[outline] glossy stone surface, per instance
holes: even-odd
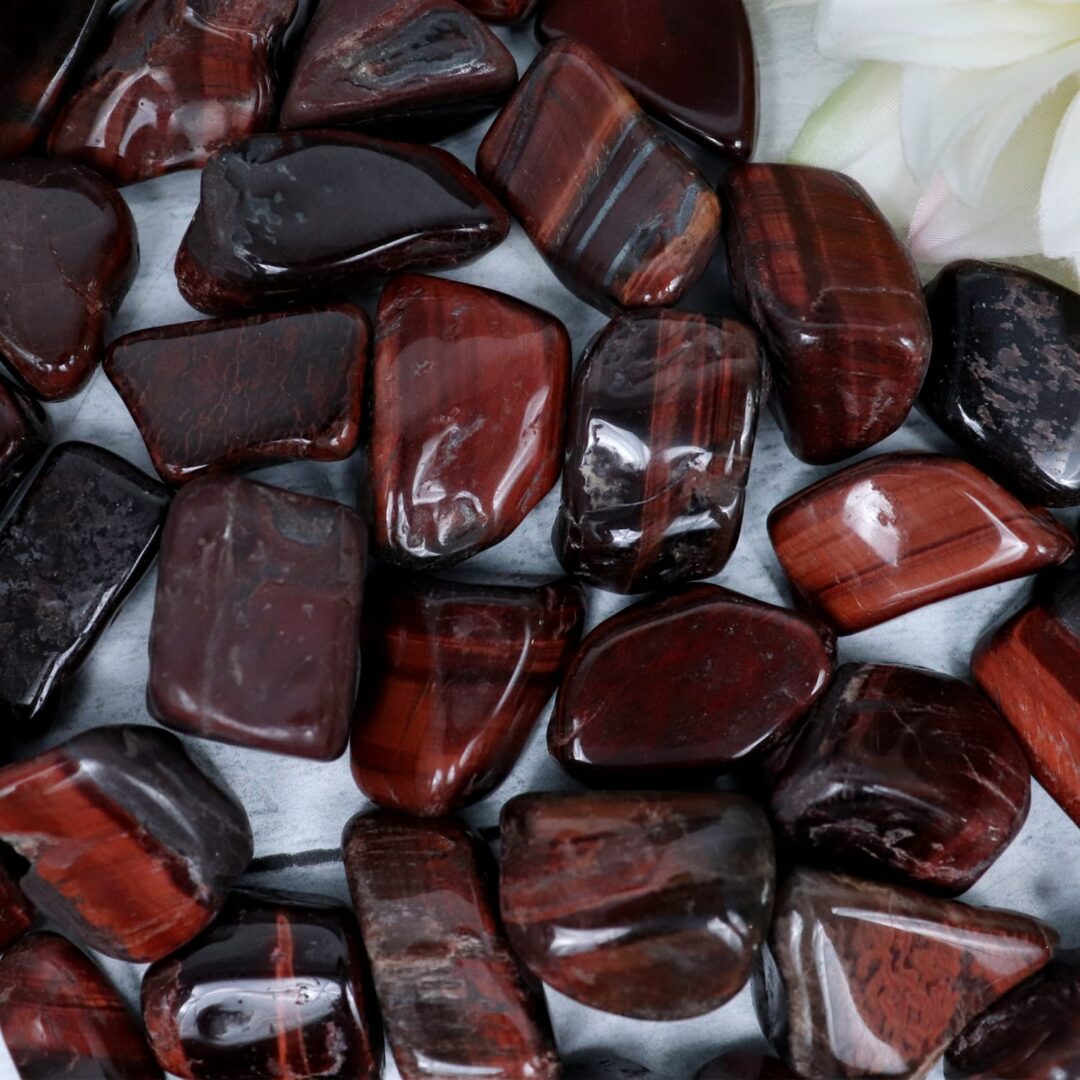
[[[179,288],[185,299],[198,309],[216,315],[296,299],[310,293],[407,270],[454,266],[487,251],[507,236],[510,222],[505,210],[456,159],[442,149],[389,142],[357,134],[324,131],[260,135],[230,146],[213,156],[202,173],[201,200],[175,260]]]
[[[772,821],[800,858],[833,869],[889,878],[955,896],[973,886],[1015,837],[1026,818],[1030,800],[1030,774],[1021,747],[1002,718],[976,689],[961,681],[924,669],[883,664],[844,664],[830,688],[772,764]]]
[[[870,458],[830,476],[782,501],[769,515],[768,530],[775,552],[798,598],[842,633],[854,633],[945,598],[1028,575],[1066,560],[1076,544],[1073,535],[1046,510],[1027,507],[973,466],[958,459],[923,453],[893,453]]]
[[[232,794],[199,770],[175,735],[152,727],[119,725],[95,728],[24,761],[0,769],[0,836],[31,862],[31,868],[21,881],[21,888],[43,914],[77,940],[108,955],[135,962],[157,960],[192,938],[215,916],[223,897],[223,884],[246,868],[252,853],[252,835],[245,811]]]
[[[34,920],[33,908],[22,892],[19,886],[19,879],[25,871],[25,867],[18,867],[19,857],[5,845],[0,850],[0,950],[6,949],[10,943],[30,929]]]
[[[173,503],[165,526],[150,641],[150,670],[146,702],[153,717],[176,731],[239,745],[320,760],[332,760],[344,752],[357,680],[360,610],[366,549],[366,530],[356,512],[336,502],[283,490],[237,477],[205,477],[184,489]]]
[[[549,0],[538,21],[538,33],[545,40],[566,35],[587,45],[611,67],[644,108],[691,138],[735,157],[745,159],[752,153],[757,124],[756,65],[749,23],[741,0],[639,0],[629,7],[624,0]]]
[[[747,982],[770,915],[775,875],[771,832],[763,812],[743,797],[716,793],[610,793],[528,794],[515,797],[502,808],[501,912],[513,949],[544,982],[577,1001],[619,1015],[649,1020],[673,1020],[705,1014],[731,999]]]
[[[839,461],[875,444],[899,428],[909,413],[923,380],[931,354],[930,327],[920,282],[910,255],[862,188],[850,178],[830,171],[789,165],[753,164],[740,166],[730,173],[727,241],[732,280],[741,302],[757,325],[769,350],[775,381],[777,414],[790,450],[802,460],[819,465]]]
[[[466,125],[495,109],[517,82],[516,64],[508,50],[483,23],[455,0],[371,0],[359,6],[354,0],[322,0],[311,19],[281,113],[281,125],[290,128],[354,126],[383,131],[398,137],[405,133],[434,137]]]
[[[25,735],[44,720],[125,598],[152,561],[168,499],[166,489],[116,455],[86,443],[64,443],[54,448],[0,533],[0,649],[5,661],[0,667],[0,713],[9,728]]]
[[[91,377],[101,357],[112,318],[134,279],[139,259],[134,219],[121,197],[105,180],[81,166],[40,160],[22,160],[0,165],[0,219],[4,224],[4,242],[0,247],[0,358],[39,399],[56,400],[74,395]]]
[[[614,319],[590,345],[575,375],[561,503],[551,540],[566,570],[598,587],[624,593],[643,592],[720,572],[737,544],[760,402],[767,393],[767,380],[757,337],[740,323],[679,312],[634,313]]]
[[[964,1026],[1001,995],[1046,964],[1058,939],[1053,929],[1027,916],[993,909],[982,909],[900,888],[824,873],[796,870],[781,889],[754,995],[764,1033],[799,1075],[838,1077],[893,1076],[921,1080]]]
[[[476,13],[479,17],[489,22],[509,24],[523,20],[532,13],[537,4],[538,0],[463,0],[464,6]]]
[[[529,983],[507,943],[496,914],[492,869],[487,852],[465,827],[452,819],[431,823],[382,813],[355,817],[344,830],[343,849],[350,890],[359,921],[388,1040],[403,1080],[428,1080],[436,1076],[495,1076],[513,1080],[556,1080],[559,1068],[541,993]]]
[[[297,10],[297,0],[136,0],[111,22],[108,38],[53,124],[49,140],[49,155],[81,162],[122,184],[142,180],[176,169],[201,166],[215,149],[273,125],[275,107],[275,61],[283,36]]]
[[[56,1080],[62,1076],[85,1080],[159,1080],[162,1076],[147,1046],[144,1035],[127,1010],[122,998],[94,963],[69,941],[53,933],[34,933],[23,938],[0,956],[0,1035],[21,1080]]]
[[[555,483],[562,463],[566,397],[570,375],[570,341],[561,323],[551,315],[502,294],[442,279],[408,275],[391,280],[382,293],[377,313],[370,459],[374,505],[374,539],[382,558],[410,569],[433,569],[453,564],[507,537]]]
[[[105,371],[135,420],[157,471],[167,482],[179,485],[203,474],[299,459],[342,460],[354,451],[359,435],[369,335],[368,320],[360,309],[346,304],[238,319],[208,320],[138,331],[113,342],[105,358]]]
[[[694,1080],[798,1080],[797,1074],[792,1072],[780,1059],[747,1053],[730,1053],[721,1055],[700,1068],[695,1075]]]
[[[6,380],[0,378],[0,508],[5,504],[48,447],[52,424],[41,407]]]
[[[142,982],[142,1008],[152,1047],[162,1067],[183,1080],[253,1080],[279,1078],[340,1077],[352,1080],[373,1080],[380,1075],[381,1046],[377,1024],[373,1029],[365,960],[351,912],[328,898],[238,889],[230,894],[214,924],[177,952],[151,966]]]
[[[482,141],[477,160],[478,174],[507,205],[565,285],[583,299],[606,310],[673,305],[704,270],[717,245],[721,210],[716,195],[686,157],[656,130],[614,74],[589,49],[567,38],[549,45],[534,62]]]
[[[548,746],[555,759],[576,778],[592,787],[618,782],[647,785],[717,772],[759,756],[786,733],[824,691],[835,665],[835,637],[822,625],[796,612],[766,604],[710,584],[701,584],[661,595],[627,608],[599,624],[585,639],[562,683],[548,730]]]

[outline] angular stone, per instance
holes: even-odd
[[[888,878],[954,896],[972,887],[1016,836],[1026,818],[1030,800],[1030,774],[1022,750],[1008,726],[976,689],[961,681],[923,669],[883,664],[846,664],[794,737],[772,761],[772,821],[800,858],[834,869]]]
[[[646,110],[697,141],[744,160],[752,154],[757,124],[756,65],[750,26],[741,0],[637,0],[630,15],[622,0],[550,0],[538,18],[538,32],[544,41],[567,35],[588,46],[612,69]]]
[[[601,1051],[578,1054],[563,1062],[562,1080],[637,1080],[641,1078],[654,1076],[650,1070],[628,1059]]]
[[[775,552],[796,594],[844,635],[865,629],[936,601],[1020,577],[1067,560],[1076,544],[1073,535],[1046,510],[1027,507],[973,466],[958,459],[923,453],[896,453],[877,456],[848,467],[787,498],[769,513],[768,530]]]
[[[174,730],[224,742],[318,760],[332,760],[344,752],[357,681],[360,610],[366,549],[365,526],[354,511],[338,503],[224,475],[202,479],[184,488],[174,501],[164,531],[150,646],[150,670],[146,702],[153,717]]]
[[[479,17],[489,22],[509,24],[521,21],[531,15],[539,0],[463,0],[464,6],[476,13]]]
[[[700,779],[760,755],[782,738],[824,691],[835,666],[835,637],[825,626],[798,613],[766,604],[710,584],[699,584],[645,600],[604,621],[587,636],[562,683],[547,734],[550,752],[574,777],[591,786]]]
[[[876,444],[901,426],[909,413],[923,380],[931,354],[930,327],[920,282],[912,259],[864,190],[852,179],[830,171],[789,165],[755,164],[738,166],[729,177],[730,212],[727,219],[727,243],[733,283],[743,305],[760,330],[770,353],[775,380],[777,413],[791,452],[803,461],[828,465]]]
[[[110,346],[103,367],[138,425],[157,472],[169,483],[182,484],[202,474],[300,459],[340,461],[354,452],[360,431],[364,371],[370,334],[367,318],[359,308],[338,305],[230,320],[207,320],[145,330],[121,337]]]
[[[486,26],[455,0],[371,0],[360,6],[353,0],[323,0],[311,19],[281,113],[281,125],[288,128],[346,126],[433,138],[469,124],[496,108],[517,82],[517,69],[512,55]]]
[[[500,903],[510,942],[523,961],[548,984],[577,1001],[619,1015],[649,1020],[672,1020],[701,1015],[724,1004],[746,984],[767,926],[772,903],[775,873],[771,832],[763,812],[743,797],[717,793],[604,793],[572,795],[550,793],[518,795],[503,807]]]
[[[168,499],[166,489],[114,454],[89,444],[68,442],[54,448],[0,533],[0,654],[0,716],[23,735],[44,721],[125,598],[153,560]]]
[[[566,399],[570,373],[570,340],[561,323],[549,314],[496,292],[432,277],[404,276],[392,280],[382,292],[376,322],[371,450],[375,542],[383,559],[411,569],[434,569],[455,563],[506,538],[554,485],[562,465]]]
[[[913,1080],[924,1078],[953,1038],[977,1015],[1001,995],[1046,964],[1057,941],[1057,933],[1041,922],[1013,912],[975,908],[955,901],[929,897],[913,890],[798,869],[781,889],[755,989],[755,1002],[765,1034],[800,1077],[904,1076]]]
[[[71,396],[85,385],[101,358],[111,320],[134,279],[139,259],[134,219],[121,197],[105,180],[81,166],[41,160],[22,160],[0,165],[0,221],[4,222],[5,242],[0,247],[0,357],[35,396],[51,401]]]
[[[780,1059],[741,1052],[721,1055],[704,1065],[695,1075],[694,1080],[798,1080],[798,1075],[793,1073]]]
[[[76,160],[123,184],[143,180],[177,169],[201,166],[215,149],[272,126],[276,107],[275,64],[284,33],[296,13],[297,0],[136,0],[111,23],[109,37],[53,124],[49,140],[50,156]]]
[[[489,866],[488,853],[464,826],[451,819],[430,823],[382,813],[355,817],[345,828],[343,843],[346,870],[390,1047],[403,1080],[428,1080],[436,1076],[496,1076],[514,1080],[556,1080],[559,1067],[541,994],[528,981],[507,943],[493,906],[494,868]]]
[[[505,210],[458,160],[442,149],[389,142],[347,132],[261,134],[216,152],[203,171],[200,203],[178,251],[175,269],[181,294],[196,308],[215,315],[265,306],[338,286],[407,270],[455,266],[488,250],[506,238],[511,223]]]
[[[231,892],[214,924],[177,952],[155,963],[145,974],[142,985],[142,1009],[151,1044],[162,1068],[185,1080],[251,1080],[255,1078],[347,1077],[351,1080],[374,1080],[381,1074],[381,1031],[373,1018],[363,951],[351,911],[324,897],[244,889]]]
[[[586,609],[582,587],[567,579],[536,587],[450,583],[428,578],[376,578],[372,581],[365,604],[362,678],[351,743],[353,774],[360,789],[382,806],[421,816],[444,816],[477,800],[499,785],[516,762],[538,717],[557,686],[581,634]]]
[[[233,795],[199,770],[175,735],[149,726],[118,725],[94,728],[32,758],[0,769],[0,837],[31,861],[31,870],[20,880],[23,891],[61,930],[102,953],[134,962],[157,960],[195,936],[215,915],[223,897],[223,884],[246,868],[252,854],[252,836],[246,813]]]
[[[93,961],[67,940],[53,933],[34,933],[21,939],[0,957],[0,1035],[21,1080],[55,1080],[62,1076],[84,1080],[160,1080],[162,1074],[148,1048],[143,1033],[128,1012],[122,998]]]
[[[721,214],[716,194],[685,156],[657,131],[613,73],[592,51],[570,39],[561,39],[544,48],[484,138],[477,157],[478,174],[508,206],[565,285],[583,299],[605,309],[667,306],[675,303],[704,270],[717,245]]]
[[[0,378],[0,509],[5,504],[48,447],[52,425],[43,409],[6,380]]]
[[[29,930],[34,920],[33,908],[22,892],[19,886],[19,879],[25,871],[25,866],[18,867],[19,857],[10,849],[3,845],[0,849],[0,951],[6,949],[8,945]]]

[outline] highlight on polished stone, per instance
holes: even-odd
[[[732,279],[743,306],[757,325],[769,350],[775,380],[777,415],[792,453],[811,464],[831,464],[874,445],[902,426],[922,385],[931,353],[930,325],[920,282],[911,257],[865,191],[850,177],[824,170],[792,165],[747,164],[730,173],[727,242]]]
[[[70,397],[86,384],[100,361],[112,318],[134,279],[138,265],[138,248],[134,218],[118,192],[100,176],[79,165],[32,159],[0,164],[0,221],[4,222],[5,242],[0,248],[0,359],[36,397],[49,401]]]
[[[694,1080],[798,1080],[798,1075],[790,1070],[780,1059],[743,1052],[723,1054],[702,1066],[695,1075]]]
[[[1024,754],[1008,725],[977,690],[965,682],[924,669],[885,664],[847,664],[840,668],[830,688],[795,734],[770,763],[772,821],[798,857],[831,869],[884,877],[954,896],[973,886],[1017,835],[1027,816],[1030,800],[1030,774]]]
[[[241,312],[408,270],[454,267],[487,251],[505,239],[511,222],[505,209],[454,156],[438,148],[397,143],[348,132],[319,131],[257,135],[213,154],[202,174],[200,202],[175,259],[179,291],[192,306],[211,314]]]
[[[755,1003],[764,1032],[794,1071],[806,1077],[926,1076],[954,1037],[988,1005],[1049,962],[1058,935],[1043,923],[1018,913],[973,907],[956,901],[926,896],[913,890],[824,873],[796,870],[781,889],[755,989]]]
[[[542,994],[526,977],[507,942],[493,904],[495,874],[486,849],[462,824],[451,819],[427,822],[382,812],[352,818],[342,838],[346,871],[390,1047],[403,1080],[428,1080],[435,1076],[502,1076],[524,1080],[555,1080],[561,1074]]]
[[[477,155],[478,174],[507,205],[564,284],[584,300],[604,309],[673,306],[701,274],[717,247],[721,213],[717,196],[690,161],[654,127],[612,71],[589,49],[565,37],[547,46],[534,62],[484,138]]]
[[[206,477],[184,488],[174,501],[165,526],[149,648],[151,662],[146,704],[156,720],[181,733],[301,757],[330,761],[344,753],[357,681],[360,613],[367,535],[360,516],[342,504],[234,477]]]
[[[508,24],[519,22],[531,15],[539,0],[462,0],[464,6],[486,21],[495,23]]]
[[[47,449],[51,432],[51,422],[40,405],[6,380],[0,377],[0,510],[4,506]]]
[[[184,1080],[253,1080],[277,1078],[339,1077],[351,1080],[376,1080],[381,1071],[381,1035],[372,1007],[363,950],[351,911],[326,897],[239,888],[230,893],[215,921],[197,938],[149,968],[142,981],[142,1011],[152,1047],[162,1068]]]
[[[0,836],[32,863],[20,884],[24,893],[62,932],[107,955],[134,962],[158,960],[196,935],[217,913],[226,883],[245,869],[252,856],[252,836],[246,813],[236,798],[197,767],[175,735],[149,726],[116,725],[94,728],[36,756],[0,769]]]
[[[600,588],[634,594],[715,574],[723,568],[738,542],[760,403],[769,389],[757,335],[740,323],[673,311],[632,313],[614,319],[588,348],[575,374],[561,504],[552,535],[554,550],[567,571]]]
[[[705,777],[757,759],[788,732],[825,690],[835,665],[835,637],[827,627],[810,618],[710,584],[698,584],[642,601],[601,622],[583,641],[561,685],[548,730],[548,748],[557,761],[578,780],[591,786],[628,783],[649,784]]]
[[[137,424],[157,472],[168,482],[177,486],[203,474],[301,459],[337,462],[354,451],[360,432],[364,374],[370,333],[366,314],[349,304],[338,305],[236,319],[214,319],[143,330],[119,338],[108,349],[103,368]]]
[[[374,541],[383,559],[412,570],[447,567],[508,537],[556,482],[562,462],[566,396],[570,373],[570,342],[564,326],[551,315],[503,294],[439,278],[410,275],[396,278],[383,289],[376,318],[370,458],[374,507]]]
[[[772,837],[764,812],[741,796],[717,793],[604,792],[579,794],[535,793],[517,796],[502,807],[501,912],[511,944],[522,961],[547,984],[583,1004],[623,1016],[649,1020],[673,1020],[702,1015],[727,1002],[747,983],[770,916],[775,878]]]
[[[923,453],[894,453],[874,457],[844,469],[789,497],[770,512],[767,529],[777,556],[796,594],[807,607],[829,621],[842,635],[863,630],[939,600],[1031,574],[1067,560],[1075,547],[1074,536],[1046,510],[1026,506],[972,465],[955,458]]]
[[[498,786],[514,766],[541,712],[555,690],[580,637],[586,609],[582,587],[568,579],[532,586],[445,582],[431,578],[401,578],[373,577],[365,601],[363,647],[364,662],[351,742],[352,768],[357,785],[379,805],[414,815],[443,816],[483,797]]]
[[[107,40],[56,118],[49,137],[49,155],[81,162],[122,184],[143,180],[177,169],[199,167],[217,148],[272,126],[276,107],[276,63],[285,32],[296,14],[298,0],[135,0],[112,19]]]

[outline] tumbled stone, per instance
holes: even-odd
[[[757,335],[740,323],[679,312],[634,313],[616,318],[589,347],[575,376],[561,504],[553,531],[553,546],[566,570],[600,588],[627,593],[641,592],[719,573],[735,548],[740,534],[746,484],[757,427],[759,404],[768,391]]]
[[[550,793],[518,795],[502,808],[501,909],[510,942],[525,964],[549,985],[583,1004],[625,1016],[650,1020],[672,1020],[701,1015],[724,1004],[746,984],[768,923],[775,877],[772,838],[764,813],[743,797],[717,793],[601,793],[571,795]]]
[[[32,758],[0,769],[0,836],[33,864],[19,884],[38,909],[64,932],[102,953],[134,962],[157,960],[195,936],[215,915],[223,897],[223,884],[246,868],[252,853],[252,836],[246,813],[233,795],[197,768],[176,736],[153,727],[121,725],[94,728]]]
[[[37,397],[50,401],[68,397],[82,388],[99,364],[111,320],[134,279],[139,259],[134,219],[121,197],[105,180],[82,166],[39,160],[22,160],[0,165],[0,219],[4,224],[5,242],[0,247],[0,358]]]
[[[510,222],[506,211],[458,160],[442,149],[384,141],[353,133],[322,131],[258,135],[215,153],[203,171],[200,203],[177,253],[176,272],[180,292],[195,308],[213,314],[264,306],[335,287],[407,270],[455,266],[490,249],[506,238]]]
[[[278,1078],[339,1077],[351,1080],[374,1080],[381,1074],[381,1032],[373,1019],[362,947],[351,912],[333,901],[316,895],[246,890],[232,891],[214,923],[186,946],[150,967],[142,981],[142,1008],[151,1045],[163,1069],[184,1080],[274,1080]]]
[[[0,379],[0,509],[5,504],[48,447],[51,425],[43,409],[34,401],[4,379]]]
[[[394,279],[384,290],[377,311],[370,457],[374,506],[374,540],[382,558],[409,569],[429,569],[447,566],[494,544],[509,535],[556,482],[562,464],[566,398],[570,372],[570,342],[562,323],[547,313],[493,291],[436,278],[410,275]]]
[[[509,947],[492,904],[494,874],[486,851],[464,826],[453,820],[426,822],[382,813],[352,818],[342,839],[347,876],[389,1043],[403,1080],[428,1080],[435,1076],[495,1076],[513,1080],[556,1080],[559,1067],[541,994],[529,983]]]
[[[790,165],[752,164],[739,166],[730,174],[727,243],[733,283],[742,303],[759,328],[769,350],[775,379],[777,414],[790,450],[800,459],[815,464],[833,463],[874,445],[899,428],[908,415],[923,382],[931,352],[930,325],[919,279],[912,259],[865,191],[853,179],[830,171]]]
[[[560,765],[589,786],[631,782],[650,784],[718,772],[759,756],[781,739],[824,691],[835,665],[835,638],[830,630],[810,618],[707,583],[666,593],[627,608],[598,625],[584,640],[562,683],[548,730],[548,747]]]
[[[151,636],[147,708],[160,723],[183,733],[301,757],[330,760],[344,753],[357,680],[360,609],[366,548],[365,526],[354,511],[336,502],[287,491],[240,478],[220,476],[204,478],[184,488],[171,507],[164,531]]]
[[[34,920],[33,908],[19,887],[19,879],[25,871],[25,866],[18,867],[19,857],[9,848],[0,845],[0,951],[6,949],[9,944],[30,929]]]
[[[754,999],[765,1034],[800,1077],[895,1076],[921,1080],[964,1026],[1001,995],[1046,964],[1058,939],[1055,931],[1041,922],[1013,912],[975,908],[952,900],[930,897],[909,889],[798,869],[780,890]]]
[[[168,483],[181,484],[206,473],[308,458],[322,461],[346,459],[355,449],[360,431],[363,384],[369,338],[368,320],[360,308],[342,305],[231,320],[207,320],[139,331],[116,340],[106,354],[104,369],[138,425],[156,470]]]
[[[1035,573],[1039,569],[1066,561],[1075,547],[1075,537],[1046,510],[1027,507],[973,466],[958,459],[923,453],[893,453],[870,458],[840,471],[789,497],[770,512],[767,529],[777,556],[797,596],[843,634],[858,632],[942,599]]]
[[[833,869],[897,878],[902,882],[956,896],[974,885],[1016,836],[1028,815],[1031,777],[1021,748],[1006,723],[980,693],[965,682],[923,669],[883,664],[845,664],[828,691],[772,764],[771,819],[799,857]]]
[[[700,1068],[695,1075],[694,1080],[798,1080],[798,1075],[794,1073],[779,1059],[755,1054],[739,1052],[724,1054],[712,1060]]]
[[[162,1074],[148,1048],[142,1031],[128,1012],[122,998],[96,965],[69,941],[53,933],[34,933],[21,939],[0,957],[0,1035],[21,1080],[56,1080],[61,1077],[110,1080],[160,1080]]]
[[[479,17],[489,22],[510,24],[520,21],[528,17],[533,11],[537,4],[538,0],[462,0],[464,6],[476,13]]]
[[[125,598],[153,560],[168,498],[165,488],[109,451],[83,443],[68,442],[54,448],[0,533],[0,647],[5,661],[0,666],[0,713],[10,729],[26,735],[51,713],[65,684],[71,680]]]
[[[49,137],[49,155],[81,162],[122,184],[142,180],[176,169],[201,166],[217,148],[272,126],[276,110],[275,65],[284,34],[297,11],[297,0],[135,0],[112,21],[107,41],[56,118]]]
[[[403,579],[374,577],[365,601],[362,677],[351,742],[353,776],[362,791],[382,806],[421,816],[443,816],[479,799],[499,785],[516,762],[542,710],[554,692],[579,639],[585,613],[583,588],[568,579],[538,586],[451,583],[428,578]]]
[[[569,289],[586,301],[606,309],[667,306],[675,303],[703,272],[717,245],[721,210],[715,193],[685,156],[658,132],[610,69],[589,49],[566,37],[548,45],[537,58],[484,138],[476,159],[479,175],[515,214],[538,249]]]

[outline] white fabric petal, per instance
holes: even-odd
[[[1080,96],[1074,97],[1059,126],[1042,185],[1039,206],[1039,231],[1043,253],[1052,258],[1069,258],[1080,265],[1080,199],[1077,194],[1080,177]]]

